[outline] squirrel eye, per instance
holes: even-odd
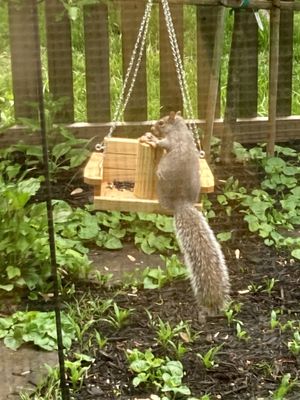
[[[158,122],[159,126],[163,126],[164,125],[164,121],[162,120],[161,120]]]

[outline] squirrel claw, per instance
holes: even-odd
[[[140,142],[148,144],[154,148],[156,148],[158,140],[158,138],[154,136],[151,132],[146,132],[140,139],[139,138]]]

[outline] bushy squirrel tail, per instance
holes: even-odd
[[[192,204],[186,203],[181,204],[176,207],[174,214],[175,228],[176,236],[190,274],[190,278],[193,290],[199,307],[206,313],[213,315],[224,309],[229,299],[229,294],[230,288],[228,272],[224,257],[220,246],[213,232],[202,213],[197,210]]]

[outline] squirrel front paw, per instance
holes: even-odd
[[[139,141],[143,143],[146,143],[150,145],[155,148],[156,148],[157,144],[157,142],[160,140],[150,132],[146,132],[142,137],[140,137]]]

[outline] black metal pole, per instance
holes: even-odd
[[[36,25],[35,23],[36,47],[37,79],[38,97],[38,105],[41,139],[43,154],[44,170],[46,193],[46,199],[48,223],[48,229],[50,253],[51,271],[53,284],[54,300],[54,307],[56,322],[57,341],[60,376],[60,385],[62,397],[62,400],[69,400],[70,396],[69,387],[66,382],[63,339],[62,335],[61,316],[61,307],[58,275],[56,257],[56,253],[55,236],[53,216],[52,199],[52,191],[50,179],[49,164],[48,143],[46,131],[46,127],[45,112],[43,90],[42,71],[40,47],[40,42],[38,21],[37,8],[38,1],[34,1],[32,4],[33,12],[35,15]]]

